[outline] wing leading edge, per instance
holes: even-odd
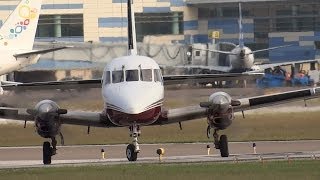
[[[186,75],[171,75],[163,76],[164,85],[185,84],[194,83],[210,83],[216,81],[240,80],[248,80],[252,79],[261,78],[265,73],[230,73],[228,74],[208,74]],[[21,90],[25,90],[56,89],[66,89],[89,88],[101,88],[101,79],[94,79],[90,80],[81,80],[59,81],[38,82],[28,83],[11,83],[0,86],[5,90],[15,90],[13,89]]]

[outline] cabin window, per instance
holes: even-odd
[[[140,77],[141,81],[152,81],[152,70],[150,69],[141,69]]]
[[[124,81],[124,77],[123,72],[122,70],[117,70],[119,71],[112,71],[112,83],[116,83],[123,82]]]
[[[195,51],[195,56],[200,56],[200,51]]]
[[[106,71],[105,73],[105,77],[104,82],[105,80],[104,84],[110,84],[111,82],[110,71]]]
[[[126,81],[139,81],[139,79],[138,70],[126,70]]]
[[[157,82],[162,82],[162,78],[160,69],[154,69],[154,81]]]

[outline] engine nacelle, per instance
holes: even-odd
[[[35,117],[35,125],[37,132],[41,137],[46,138],[50,138],[54,137],[60,133],[61,121],[60,123],[59,115],[61,114],[65,114],[68,112],[64,109],[60,109],[58,105],[54,102],[50,100],[44,100],[42,101],[41,101],[36,105],[34,109],[28,109],[27,112]]]
[[[240,102],[236,100],[232,100],[231,96],[228,94],[224,92],[216,92],[218,93],[214,93],[209,97],[209,101],[207,102],[200,103],[200,106],[203,107],[207,108],[207,118],[209,126],[213,128],[221,130],[225,129],[232,124],[232,120],[234,119],[234,115],[233,106],[237,106],[240,105]]]

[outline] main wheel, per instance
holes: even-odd
[[[52,149],[51,146],[50,142],[47,141],[43,143],[43,164],[51,164]]]
[[[220,139],[219,144],[220,149],[221,157],[227,157],[229,156],[228,143],[227,136],[225,135],[221,135]]]
[[[136,161],[137,159],[137,152],[135,152],[135,146],[133,144],[129,144],[127,147],[126,152],[127,159],[130,161]]]

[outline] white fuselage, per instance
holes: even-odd
[[[112,60],[104,69],[102,85],[102,95],[105,105],[105,113],[111,121],[113,123],[119,126],[129,125],[135,122],[137,124],[143,125],[150,124],[156,121],[161,112],[164,96],[164,88],[159,66],[153,59],[143,56],[126,56]]]
[[[238,46],[232,50],[231,53],[233,54],[228,55],[228,57],[232,71],[237,71],[241,72],[249,70],[254,66],[254,56],[250,48],[244,46],[242,49]],[[240,54],[243,53],[243,55]],[[234,55],[235,54],[237,55]]]

